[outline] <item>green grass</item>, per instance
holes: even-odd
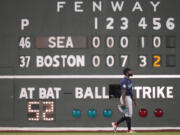
[[[0,135],[113,135],[113,133],[0,133]],[[147,133],[135,133],[135,135],[180,135],[180,132],[149,132]],[[125,135],[128,133],[116,133],[116,135]]]

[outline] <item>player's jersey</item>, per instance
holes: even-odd
[[[126,90],[126,96],[132,96],[133,95],[132,92],[132,81],[129,79],[125,77],[121,80],[121,90],[124,89]]]

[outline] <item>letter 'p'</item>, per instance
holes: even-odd
[[[22,30],[26,29],[24,28],[30,25],[28,24],[30,24],[28,19],[27,18],[23,18],[22,20],[21,18],[21,30]]]

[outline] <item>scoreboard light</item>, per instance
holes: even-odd
[[[104,117],[110,118],[112,115],[112,110],[110,109],[105,109],[104,112]]]
[[[95,109],[89,109],[88,112],[88,116],[91,118],[95,118],[97,114],[97,113]]]
[[[142,107],[139,111],[139,116],[145,118],[143,117],[147,117],[148,113],[147,109],[143,108]]]
[[[0,25],[0,109],[0,127],[76,127],[80,128],[101,127],[109,127],[113,119],[119,118],[120,114],[117,109],[117,104],[119,104],[120,92],[120,81],[124,77],[122,71],[126,66],[132,69],[134,76],[132,77],[134,97],[142,108],[141,110],[135,110],[133,117],[136,122],[135,127],[151,127],[153,122],[155,127],[180,127],[180,119],[177,119],[180,113],[180,109],[177,109],[180,103],[180,82],[180,50],[179,7],[179,0],[127,0],[123,1],[115,0],[83,0],[79,1],[65,0],[22,0],[14,1],[0,0],[0,14],[1,18]],[[154,110],[154,105],[162,110],[158,109],[154,112],[154,116],[148,114],[148,110]],[[162,117],[154,122],[152,117],[158,117],[163,116],[163,112],[167,117]],[[175,107],[177,111],[172,111]],[[145,117],[146,121],[141,118]]]
[[[78,118],[80,118],[81,115],[81,111],[78,109],[74,109],[72,112],[73,117]]]
[[[47,121],[53,121],[54,119],[54,101],[40,101],[42,102],[38,101],[29,101],[27,102],[28,110],[28,120],[33,121],[40,121],[38,120]],[[40,120],[40,113],[42,117]]]
[[[33,121],[39,121],[39,111],[40,113],[39,108],[39,102],[37,101],[30,101],[30,103],[29,101],[27,105],[28,107],[28,120]],[[31,117],[31,115],[33,116],[35,117]]]
[[[163,110],[159,108],[157,108],[156,110],[155,108],[154,115],[157,117],[162,117],[163,115]]]
[[[43,111],[42,115],[44,116],[42,116],[44,121],[53,121],[54,119],[54,102],[52,101],[44,101],[43,104]]]

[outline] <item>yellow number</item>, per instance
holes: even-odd
[[[153,58],[154,59],[153,63],[153,67],[160,67],[160,63],[161,57],[157,55],[154,55]]]

